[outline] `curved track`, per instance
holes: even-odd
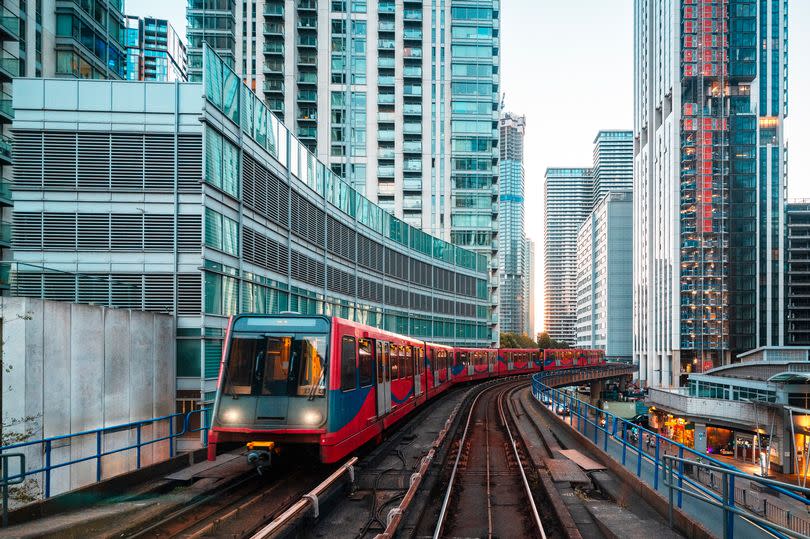
[[[522,462],[521,452],[509,426],[505,401],[512,392],[526,384],[524,380],[496,384],[483,390],[476,396],[471,405],[433,535],[434,539],[441,537],[539,537],[545,539],[546,535]]]

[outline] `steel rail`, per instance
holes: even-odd
[[[318,497],[322,495],[325,491],[336,483],[344,473],[348,472],[352,481],[354,480],[354,464],[358,461],[358,457],[353,457],[335,471],[326,479],[268,524],[262,528],[251,537],[251,539],[264,539],[272,536],[278,532],[301,512],[312,504],[317,518],[318,514]]]
[[[523,484],[529,501],[531,506],[533,516],[537,527],[541,535],[542,539],[546,539],[545,531],[529,484],[527,479],[518,448],[509,426],[503,406],[503,399],[505,395],[510,390],[506,389],[499,394],[498,399],[498,406],[501,419],[505,427],[511,445],[515,455],[517,464],[521,475]]]

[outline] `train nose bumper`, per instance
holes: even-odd
[[[248,442],[247,445],[248,450],[247,459],[248,463],[254,466],[261,473],[262,469],[271,465],[273,451],[275,447],[275,442]]]

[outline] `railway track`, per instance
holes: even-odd
[[[510,414],[506,402],[512,392],[526,385],[526,379],[491,385],[476,395],[470,406],[450,476],[445,489],[442,503],[433,533],[434,539],[441,537],[531,537],[546,538],[546,533],[523,462],[522,450],[510,427]]]
[[[313,487],[335,468],[297,464],[290,469],[264,477],[252,472],[224,486],[201,495],[146,526],[122,535],[131,538],[184,538],[221,537],[234,538],[249,537],[294,505]]]

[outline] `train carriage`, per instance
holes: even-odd
[[[284,446],[303,445],[317,448],[321,462],[336,462],[369,441],[380,438],[384,432],[417,408],[457,383],[538,371],[604,364],[604,353],[599,350],[567,350],[456,348],[427,342],[334,317],[314,315],[238,315],[230,319],[224,348],[209,440],[209,458],[215,458],[217,444],[231,442],[249,443],[249,458],[261,465],[268,463],[273,452]]]

